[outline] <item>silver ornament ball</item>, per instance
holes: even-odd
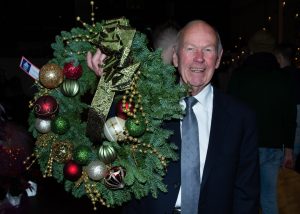
[[[106,164],[112,163],[116,158],[117,156],[117,154],[114,148],[112,147],[114,146],[108,145],[103,145],[99,147],[98,155],[99,159]]]
[[[125,120],[121,118],[114,116],[116,117],[112,117],[107,120],[104,125],[104,134],[107,139],[108,140],[112,142],[116,142],[119,140],[120,140],[124,139],[125,135],[124,136],[125,124]]]
[[[107,175],[108,171],[105,164],[99,160],[95,160],[91,162],[90,162],[86,168],[87,170],[88,177],[93,180],[98,181],[102,179]]]
[[[51,130],[51,120],[46,120],[38,118],[36,118],[35,123],[35,127],[39,132],[44,134],[50,132]]]

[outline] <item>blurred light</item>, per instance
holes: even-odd
[[[272,17],[270,15],[268,18],[268,21],[271,21],[272,19]]]
[[[286,2],[284,0],[282,3],[283,8],[284,7],[286,6]]]

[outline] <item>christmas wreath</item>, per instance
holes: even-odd
[[[167,188],[163,181],[168,163],[178,160],[177,147],[167,139],[173,132],[162,128],[163,122],[175,118],[180,118],[183,112],[178,101],[185,91],[183,87],[176,83],[175,70],[172,66],[166,65],[161,61],[161,51],[152,51],[147,47],[148,42],[144,34],[133,29],[125,18],[107,20],[90,25],[84,23],[82,28],[74,28],[69,32],[62,31],[60,36],[56,36],[56,41],[52,45],[54,52],[54,57],[39,70],[39,78],[35,83],[37,90],[30,104],[31,110],[29,117],[30,130],[36,139],[34,153],[27,160],[28,167],[37,160],[44,177],[52,176],[76,197],[88,196],[96,209],[96,202],[108,207],[118,206],[134,198],[139,199],[149,194],[156,198],[159,191],[167,192]],[[88,51],[95,51],[98,47],[110,57],[105,62],[105,73],[100,79],[86,66],[86,55]]]

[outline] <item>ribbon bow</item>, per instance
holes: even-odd
[[[129,27],[129,22],[125,19],[121,18],[121,19],[110,20],[105,22],[99,35],[96,39],[99,47],[105,54],[109,56],[106,61],[104,68],[105,71],[99,82],[91,104],[91,108],[89,113],[87,134],[92,138],[91,141],[99,141],[101,137],[101,132],[113,100],[115,93],[119,91],[123,91],[129,88],[131,83],[133,74],[139,69],[140,63],[136,63],[128,65],[130,49],[136,30]]]

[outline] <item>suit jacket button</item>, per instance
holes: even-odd
[[[174,186],[175,189],[178,189],[180,185],[178,184],[180,183],[175,183]]]

